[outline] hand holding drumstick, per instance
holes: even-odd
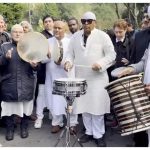
[[[68,72],[72,69],[73,65],[71,65],[71,64],[68,60],[64,65],[64,70]]]

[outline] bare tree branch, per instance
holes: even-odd
[[[115,4],[116,10],[115,8],[118,19],[120,19],[119,9],[118,8],[118,4],[116,2]]]

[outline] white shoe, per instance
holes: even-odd
[[[34,128],[38,129],[41,128],[43,121],[42,119],[38,119],[35,121]]]

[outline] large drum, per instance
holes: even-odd
[[[120,127],[121,129],[121,135],[123,136],[146,130],[150,128],[150,100],[146,93],[144,89],[144,85],[142,83],[141,79],[142,75],[131,75],[133,76],[124,77],[120,79],[114,81],[109,84],[106,88],[109,94],[114,111]]]
[[[54,80],[53,85],[53,91],[52,93],[57,95],[61,95],[67,97],[79,97],[80,95],[84,95],[86,93],[87,87],[87,83],[85,79],[73,78],[62,78]]]

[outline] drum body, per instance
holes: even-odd
[[[142,75],[131,75],[133,76],[124,77],[120,79],[114,81],[109,84],[106,88],[110,97],[113,108],[118,122],[121,129],[121,134],[122,136],[127,135],[145,130],[149,129],[150,127],[150,100],[146,93],[144,89],[144,86],[141,80]]]
[[[62,95],[66,97],[79,97],[80,95],[84,95],[86,93],[87,85],[86,81],[85,79],[71,78],[62,78],[54,80],[53,85],[53,92],[51,93],[58,95]]]

